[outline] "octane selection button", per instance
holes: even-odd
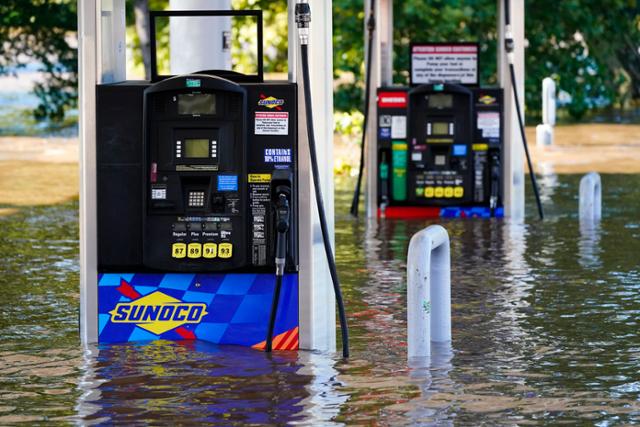
[[[454,194],[454,189],[451,187],[445,187],[444,192],[444,197],[447,198],[452,198]]]
[[[186,254],[186,247],[187,247],[185,243],[174,243],[172,246],[172,257],[178,259],[185,258]]]
[[[230,243],[220,243],[218,246],[218,257],[220,258],[227,259],[232,257],[233,247],[234,246]]]
[[[200,243],[190,243],[188,246],[188,257],[194,259],[200,258],[202,255],[202,244]]]
[[[205,243],[203,246],[203,258],[211,259],[216,258],[217,254],[217,244],[215,243]]]
[[[433,198],[435,193],[435,191],[434,187],[426,187],[425,192],[425,197],[428,198]]]

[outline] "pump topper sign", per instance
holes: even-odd
[[[411,45],[411,85],[442,83],[451,83],[475,86],[479,84],[479,72],[478,61],[479,45],[475,43],[417,43]]]

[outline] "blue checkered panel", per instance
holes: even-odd
[[[275,281],[274,275],[264,274],[115,274],[99,274],[98,293],[99,341],[103,343],[165,339],[170,340],[197,339],[219,344],[255,345],[265,340]],[[284,277],[274,336],[298,328],[298,274],[289,274]]]

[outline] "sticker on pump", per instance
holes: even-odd
[[[477,118],[477,127],[482,133],[483,138],[500,138],[500,114],[496,112],[479,112]]]
[[[391,134],[391,138],[396,139],[402,139],[406,138],[407,132],[407,116],[393,116],[392,119]]]
[[[268,148],[264,150],[264,163],[292,163],[292,150],[289,148]]]
[[[255,114],[255,135],[288,135],[289,121],[289,113],[285,112],[257,111]]]
[[[238,191],[238,175],[218,175],[217,191],[224,192],[229,192]]]
[[[379,92],[378,95],[378,107],[383,108],[406,108],[407,104],[407,92]]]

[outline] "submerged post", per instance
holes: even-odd
[[[544,147],[553,145],[554,139],[554,127],[556,123],[556,86],[555,81],[551,78],[548,77],[543,80],[542,85],[543,124],[538,125],[536,129],[537,143],[537,147]]]
[[[597,221],[601,219],[602,202],[601,199],[602,188],[600,174],[592,172],[583,177],[580,182],[579,199],[579,216],[581,221],[585,220],[590,221]]]
[[[407,264],[408,278],[407,286],[408,344],[408,359],[429,357],[431,353],[431,341],[438,342],[446,342],[451,341],[451,327],[450,246],[448,233],[442,226],[433,225],[415,234],[410,241]]]

